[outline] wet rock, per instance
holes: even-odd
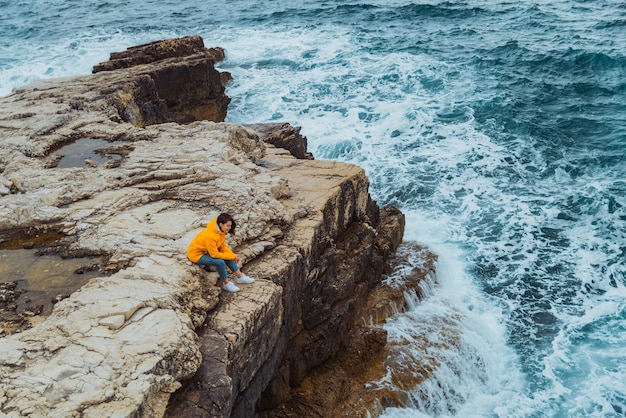
[[[347,331],[344,342],[334,356],[309,373],[294,387],[280,384],[278,379],[268,386],[267,392],[282,390],[282,401],[272,405],[266,397],[261,399],[260,418],[291,417],[330,417],[345,416],[366,418],[380,415],[387,407],[405,407],[409,400],[408,392],[430,374],[435,366],[434,359],[423,359],[412,368],[405,366],[402,355],[398,355],[396,345],[387,342],[385,330],[381,326],[387,318],[407,308],[406,291],[420,292],[421,284],[434,279],[437,257],[426,248],[410,243],[402,249],[402,253],[393,255],[389,268],[393,270],[397,265],[403,265],[409,255],[423,261],[404,276],[404,283],[393,285],[383,283],[376,286],[367,294],[358,310],[360,317]],[[384,236],[385,232],[395,231],[394,222],[403,222],[403,216],[394,208],[383,208],[378,229],[379,236]],[[386,379],[391,374],[398,386],[392,390],[375,384]],[[432,360],[430,370],[421,364]],[[379,244],[394,242],[382,238]],[[288,382],[288,372],[281,377]]]

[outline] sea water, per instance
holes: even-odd
[[[351,162],[364,167],[371,181],[371,193],[380,205],[394,204],[408,216],[405,240],[425,244],[439,255],[437,282],[432,285],[425,300],[413,303],[411,310],[390,320],[386,327],[392,341],[411,341],[426,334],[426,341],[411,358],[435,357],[441,365],[425,383],[413,392],[408,407],[387,409],[384,416],[618,417],[626,414],[626,5],[620,0],[439,1],[435,0],[301,1],[238,0],[228,1],[102,1],[0,0],[0,95],[38,79],[90,73],[92,66],[127,47],[160,39],[199,34],[207,47],[224,46],[228,58],[218,68],[234,74],[226,92],[232,98],[227,120],[239,123],[285,121],[301,127],[316,158]],[[442,344],[444,336],[455,335],[454,344]]]

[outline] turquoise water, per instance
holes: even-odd
[[[429,298],[386,325],[392,339],[409,339],[425,333],[433,344],[413,357],[431,355],[441,360],[442,367],[423,387],[416,389],[410,408],[387,410],[385,416],[617,417],[626,415],[626,176],[626,5],[621,1],[367,1],[274,2],[242,0],[229,2],[153,1],[131,4],[117,0],[83,3],[40,1],[0,2],[0,96],[37,79],[89,73],[93,65],[130,46],[165,38],[199,33],[207,46],[223,46],[228,58],[219,67],[233,74],[228,120],[240,123],[283,121],[302,126],[314,156],[356,163],[365,168],[372,184],[372,194],[380,204],[396,204],[408,217],[405,239],[426,244],[440,255],[438,282],[431,287]],[[443,323],[460,334],[458,347],[444,350],[438,342]]]

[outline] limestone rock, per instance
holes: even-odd
[[[99,255],[109,276],[95,279],[56,304],[50,316],[32,328],[0,338],[0,411],[11,416],[177,416],[251,416],[285,402],[309,374],[352,344],[350,334],[370,306],[367,298],[379,284],[403,235],[404,217],[398,210],[380,209],[368,194],[369,182],[363,170],[353,165],[309,159],[304,138],[291,125],[243,126],[222,122],[228,102],[220,75],[213,67],[214,59],[197,37],[152,43],[115,55],[93,75],[37,82],[0,99],[0,184],[11,193],[0,193],[0,246],[14,248],[38,233],[50,238],[40,250],[69,256]],[[219,212],[232,212],[238,223],[237,234],[229,237],[229,245],[242,256],[245,271],[258,280],[235,294],[223,294],[214,285],[218,276],[188,262],[185,249],[193,237]],[[110,142],[98,153],[105,161],[89,158],[90,164],[61,168],[65,146],[80,140]],[[377,346],[380,336],[373,330],[365,340]]]

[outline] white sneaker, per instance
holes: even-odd
[[[223,285],[223,289],[229,292],[237,292],[240,290],[234,283],[229,281],[227,284]]]
[[[254,279],[244,274],[241,277],[236,280],[238,284],[249,284],[254,282]]]

